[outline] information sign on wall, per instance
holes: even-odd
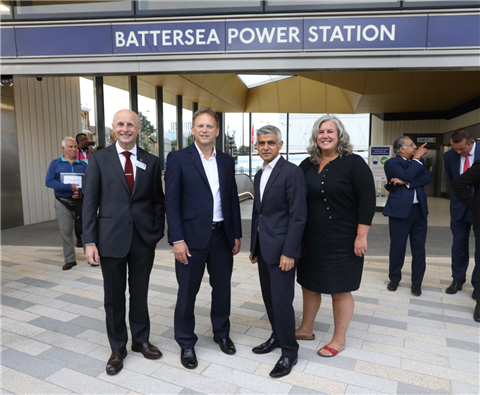
[[[384,170],[384,166],[387,160],[393,156],[393,147],[390,145],[385,145],[381,146],[369,146],[369,165],[372,171],[375,181],[387,181],[386,176]]]

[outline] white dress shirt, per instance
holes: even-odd
[[[262,167],[262,171],[259,189],[260,187],[260,201],[262,201],[265,188],[272,172],[274,168],[281,156],[279,153],[276,158],[266,165],[266,166]]]
[[[207,160],[204,156],[202,152],[195,142],[195,146],[199,153],[203,167],[205,171],[210,188],[212,193],[214,206],[213,209],[213,222],[220,222],[224,220],[223,216],[219,182],[218,169],[216,159],[216,150],[213,146],[213,153],[211,157]]]
[[[122,167],[122,168],[125,172],[125,167],[126,159],[125,155],[122,152],[127,151],[131,153],[130,160],[132,164],[134,180],[135,180],[136,174],[136,168],[137,148],[136,144],[131,150],[125,150],[119,146],[118,141],[115,145]]]
[[[472,145],[472,147],[468,155],[469,159],[469,166],[470,168],[475,160],[475,146],[476,142],[475,141]],[[462,155],[460,155],[460,174],[463,174],[464,166],[466,160],[466,156]]]

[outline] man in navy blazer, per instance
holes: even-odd
[[[472,213],[459,198],[454,189],[451,196],[450,205],[450,212],[451,218],[450,227],[453,235],[452,252],[452,275],[453,281],[446,290],[446,294],[454,294],[461,289],[466,280],[466,273],[469,262],[469,242],[470,232],[474,221]],[[476,160],[480,159],[480,144],[476,143],[471,133],[465,129],[460,129],[453,132],[450,141],[453,148],[444,154],[444,165],[446,173],[450,181],[453,182],[473,164]],[[475,252],[475,266],[472,275],[471,281],[474,288],[477,287],[477,273],[479,269],[479,260],[480,252],[476,247]],[[469,193],[472,194],[472,188]]]
[[[106,372],[111,375],[117,374],[123,367],[123,361],[127,355],[126,346],[128,338],[125,320],[126,310],[125,290],[128,278],[130,301],[129,321],[132,338],[131,350],[142,353],[147,359],[158,359],[162,355],[159,349],[149,342],[150,324],[147,302],[149,279],[153,264],[156,244],[164,236],[165,207],[161,176],[160,160],[137,146],[136,139],[141,130],[141,124],[137,114],[129,110],[121,110],[115,114],[112,126],[117,138],[117,143],[90,155],[86,173],[85,194],[83,206],[83,238],[88,262],[92,265],[99,265],[100,259],[104,285],[104,303],[106,314],[107,333],[112,353],[107,363]]]
[[[414,296],[420,296],[422,283],[426,267],[426,258],[425,247],[427,231],[427,220],[428,212],[427,199],[424,188],[431,180],[431,176],[422,158],[427,152],[425,144],[418,148],[408,136],[401,136],[394,142],[393,149],[397,156],[388,160],[385,164],[384,168],[387,178],[394,186],[389,195],[382,215],[389,216],[390,249],[389,254],[389,282],[387,289],[395,292],[402,278],[401,271],[404,264],[407,240],[410,236],[410,241],[412,257],[411,291]]]
[[[257,130],[257,145],[258,153],[264,161],[262,169],[256,174],[254,184],[255,197],[252,214],[252,221],[250,259],[252,263],[258,263],[258,267],[263,299],[272,328],[272,334],[267,341],[253,348],[253,352],[259,354],[267,353],[278,347],[282,349],[282,354],[269,376],[276,378],[289,374],[297,361],[299,347],[295,337],[295,321],[293,305],[295,281],[295,262],[301,255],[301,241],[307,217],[306,197],[307,193],[303,171],[297,166],[285,160],[280,154],[283,143],[280,130],[271,124]]]
[[[175,339],[181,348],[181,363],[185,368],[194,369],[198,364],[194,348],[198,338],[194,332],[195,322],[194,309],[196,297],[200,287],[206,264],[212,288],[211,315],[214,339],[223,352],[230,355],[236,352],[235,346],[229,336],[230,326],[231,277],[233,266],[233,256],[240,251],[241,227],[240,209],[235,176],[235,164],[233,158],[215,149],[214,142],[219,133],[219,122],[217,114],[211,109],[205,108],[197,111],[193,116],[192,129],[195,140],[194,144],[182,150],[171,152],[168,156],[165,176],[166,206],[168,226],[168,242],[172,244],[175,257],[175,268],[179,288],[174,318]]]

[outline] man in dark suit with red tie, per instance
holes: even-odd
[[[254,184],[255,196],[252,214],[252,223],[250,257],[252,263],[258,263],[259,275],[263,298],[272,330],[269,340],[251,349],[255,354],[269,353],[277,347],[281,347],[282,355],[270,373],[270,377],[279,378],[290,373],[298,358],[298,344],[295,337],[295,319],[293,306],[296,260],[302,255],[301,242],[307,218],[307,190],[303,171],[297,166],[285,160],[280,154],[283,143],[280,130],[271,124],[257,130],[257,147],[260,157],[264,160],[262,170],[256,174]]]
[[[453,280],[446,290],[446,294],[454,294],[461,290],[463,285],[466,281],[466,273],[469,262],[469,243],[470,233],[473,223],[473,214],[458,197],[457,193],[453,190],[450,202],[450,211],[451,219],[450,226],[453,236],[452,251],[452,276]],[[474,162],[480,158],[480,144],[476,143],[471,132],[465,129],[460,129],[453,132],[450,139],[452,149],[448,151],[444,154],[444,165],[446,173],[450,181],[453,182],[462,174],[469,169]],[[473,287],[477,287],[477,273],[479,269],[480,251],[476,247],[474,258],[475,264],[471,280]],[[475,298],[474,293],[471,297]]]
[[[456,179],[453,185],[454,190],[459,198],[473,213],[475,240],[476,249],[480,251],[480,159],[477,159],[471,167]],[[476,322],[480,322],[480,293],[476,287],[473,295],[476,300],[476,305],[473,317]],[[477,287],[480,282],[480,269],[477,272]],[[472,188],[473,190],[473,197],[472,194]]]
[[[401,136],[394,142],[393,147],[396,157],[388,160],[384,166],[386,177],[394,186],[389,195],[382,215],[389,216],[390,249],[389,254],[389,277],[390,281],[386,288],[390,291],[396,291],[402,277],[401,273],[404,263],[407,241],[410,237],[412,259],[411,282],[411,293],[415,296],[421,296],[421,286],[426,268],[426,256],[425,247],[427,232],[427,221],[428,211],[427,198],[424,188],[432,179],[422,157],[428,152],[424,144],[419,147],[407,136]]]
[[[150,326],[147,299],[150,273],[152,269],[156,244],[163,237],[165,213],[164,195],[162,187],[160,162],[158,158],[137,147],[136,141],[141,129],[141,124],[137,114],[129,110],[121,110],[115,114],[112,127],[117,138],[116,144],[91,154],[86,174],[85,193],[83,208],[83,235],[88,263],[94,265],[100,263],[104,281],[104,303],[106,314],[107,333],[112,352],[106,367],[106,372],[111,375],[117,374],[123,367],[123,361],[127,355],[126,345],[128,340],[127,327],[125,322],[126,308],[125,294],[127,278],[129,286],[130,300],[129,320],[132,337],[131,351],[140,352],[148,359],[158,359],[163,354],[149,342]]]
[[[224,353],[230,355],[236,352],[235,346],[229,335],[230,329],[231,279],[233,264],[233,256],[240,251],[241,227],[240,209],[235,176],[235,164],[233,158],[215,149],[214,142],[219,133],[219,122],[217,114],[208,107],[194,112],[192,124],[192,133],[195,138],[194,144],[181,150],[172,152],[168,155],[165,177],[166,209],[168,224],[168,242],[172,244],[175,257],[175,268],[178,284],[178,293],[174,319],[175,338],[181,349],[181,364],[188,369],[195,369],[198,364],[194,347],[198,339],[194,332],[195,325],[194,306],[206,266],[209,274],[212,288],[211,315],[213,339]]]

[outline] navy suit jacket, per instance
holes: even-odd
[[[480,157],[470,168],[456,179],[453,185],[454,190],[461,201],[465,204],[467,208],[473,211],[475,226],[480,226]],[[471,193],[472,186],[474,189],[473,197]]]
[[[407,218],[412,210],[414,195],[414,190],[416,190],[423,217],[427,218],[428,212],[427,198],[424,188],[431,180],[431,176],[422,159],[422,165],[415,160],[408,161],[398,154],[396,157],[388,160],[385,164],[384,168],[386,176],[389,181],[393,178],[398,178],[409,183],[409,188],[405,185],[397,185],[390,193],[382,215],[398,218]]]
[[[149,247],[153,249],[164,234],[165,208],[165,200],[162,186],[160,162],[158,158],[148,153],[137,146],[137,161],[144,163],[147,167],[143,170],[137,166],[133,193],[131,193],[115,145],[112,145],[104,149],[90,154],[85,180],[82,218],[83,228],[83,240],[84,244],[96,243],[100,256],[115,258],[124,258],[130,250],[134,224],[142,237]]]
[[[301,255],[301,242],[307,217],[307,205],[306,201],[307,191],[303,172],[300,168],[281,157],[273,169],[265,188],[262,201],[260,201],[260,182],[262,171],[256,173],[254,183],[255,196],[252,214],[252,224],[250,253],[255,256],[257,236],[261,247],[261,254],[266,262],[279,264],[281,255],[298,259]]]
[[[194,143],[188,147],[178,151],[174,151],[168,154],[165,176],[166,209],[168,225],[168,242],[172,244],[177,241],[184,240],[189,248],[198,249],[205,248],[209,242],[211,237],[213,216],[213,197],[199,153]],[[230,246],[234,248],[234,239],[242,237],[240,210],[235,174],[235,163],[233,158],[217,150],[216,158],[220,188],[221,202],[225,228]]]
[[[454,182],[460,175],[460,170],[461,156],[456,151],[452,149],[444,154],[444,167],[447,175],[451,182]],[[463,202],[460,199],[454,189],[450,202],[450,213],[451,217],[459,219],[463,217],[467,208]],[[480,159],[480,143],[476,141],[474,155],[475,161]]]

